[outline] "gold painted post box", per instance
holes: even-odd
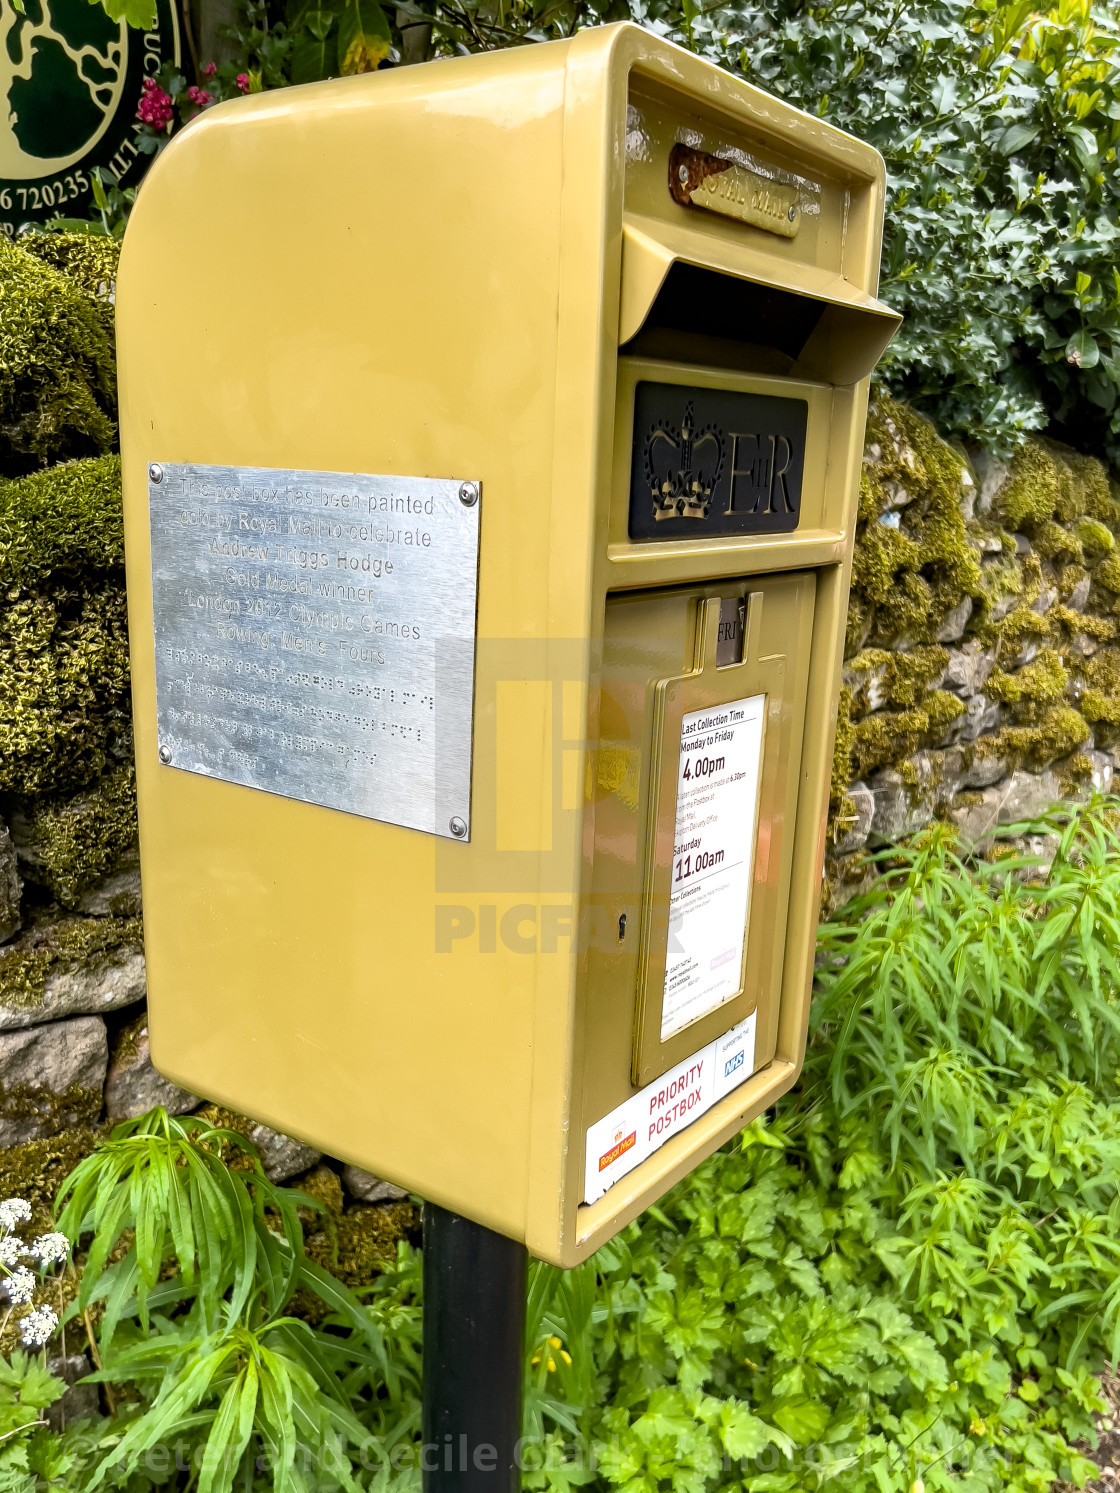
[[[254,96],[213,108],[170,144],[147,178],[122,251],[118,311],[130,620],[152,1053],[173,1080],[497,1230],[561,1266],[577,1263],[791,1086],[802,1063],[868,377],[898,321],[875,297],[885,178],[876,151],[628,24],[557,42]]]

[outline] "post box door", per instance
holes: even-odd
[[[754,1072],[774,1057],[815,590],[813,572],[612,595],[607,601],[598,712],[598,745],[590,770],[594,820],[592,894],[583,916],[587,956],[583,1054],[584,1130],[651,1081],[754,1013]]]

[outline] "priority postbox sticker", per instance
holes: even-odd
[[[593,1203],[633,1169],[753,1074],[757,1013],[753,1013],[727,1033],[669,1070],[588,1129],[586,1143],[584,1202]]]

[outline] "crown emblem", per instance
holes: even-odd
[[[651,429],[645,443],[644,460],[645,474],[653,501],[655,519],[684,518],[704,519],[708,514],[713,492],[721,474],[725,455],[725,439],[722,430],[714,423],[697,430],[695,426],[694,405],[688,402],[679,429],[674,429],[665,421],[658,421]]]

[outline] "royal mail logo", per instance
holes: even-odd
[[[721,428],[713,422],[696,431],[693,402],[688,402],[678,428],[661,419],[649,430],[645,445],[645,472],[653,502],[655,519],[678,518],[706,519],[715,487],[723,470],[727,439]]]
[[[636,385],[628,523],[630,539],[663,541],[671,529],[675,538],[708,538],[716,535],[789,532],[799,526],[808,408],[806,400],[701,387],[641,381]]]
[[[724,1067],[724,1077],[727,1077],[743,1065],[745,1060],[745,1053],[741,1048],[734,1056],[727,1061]]]
[[[634,1146],[636,1142],[636,1130],[625,1136],[621,1130],[615,1133],[614,1143],[609,1150],[599,1157],[598,1168],[600,1172],[604,1170]]]
[[[763,431],[729,433],[713,421],[697,429],[693,402],[688,402],[678,427],[660,419],[650,428],[645,443],[644,464],[655,520],[676,519],[706,520],[730,450],[729,483],[719,511],[728,516],[738,513],[765,514],[794,514],[798,505],[789,478],[794,449],[788,437]]]

